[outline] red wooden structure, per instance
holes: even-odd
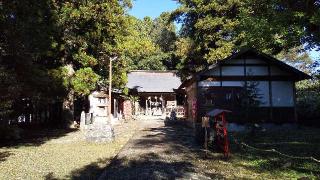
[[[216,146],[220,148],[219,149],[223,151],[224,155],[225,158],[229,157],[230,150],[229,149],[229,143],[227,129],[226,113],[230,113],[232,111],[220,109],[214,109],[214,110],[207,113],[207,117],[208,116],[214,117],[214,124],[215,140]]]

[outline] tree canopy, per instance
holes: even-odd
[[[319,7],[320,5],[318,1],[308,1],[304,0],[298,1],[274,0],[275,1],[241,0],[215,0],[211,1],[201,0],[178,0],[182,4],[176,11],[172,13],[172,19],[182,22],[181,39],[177,41],[177,52],[182,59],[179,68],[184,72],[188,72],[192,73],[201,69],[206,65],[225,58],[245,47],[255,48],[269,54],[274,55],[285,52],[286,53],[297,47],[306,47],[304,49],[315,47],[319,47],[319,28],[320,12]]]
[[[108,64],[110,56],[119,56],[118,60],[114,64],[114,75],[115,73],[114,83],[115,87],[122,88],[126,85],[126,67],[126,63],[124,58],[122,58],[123,51],[121,45],[128,33],[127,31],[129,24],[126,11],[131,5],[130,1],[126,0],[105,0],[67,1],[51,0],[37,1],[27,0],[22,2],[13,0],[14,1],[5,1],[0,4],[0,15],[1,31],[0,35],[1,67],[1,91],[2,92],[1,99],[1,106],[12,109],[12,105],[11,101],[27,98],[34,102],[48,102],[48,100],[55,100],[64,99],[66,95],[74,92],[79,97],[87,95],[100,84],[107,85],[106,81],[108,72]],[[11,93],[5,89],[10,86]]]
[[[174,55],[174,45],[176,38],[175,26],[174,26],[173,22],[170,22],[170,13],[162,13],[159,17],[153,20],[150,17],[146,17],[142,20],[138,19],[134,17],[130,16],[129,19],[131,25],[128,31],[129,33],[126,39],[122,45],[125,50],[125,56],[127,60],[129,70],[158,70],[175,69],[176,61],[177,61]]]

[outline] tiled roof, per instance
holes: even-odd
[[[139,92],[174,92],[173,89],[177,89],[181,84],[181,79],[177,76],[175,71],[131,71],[128,75],[128,80],[127,87],[130,89],[135,89]]]

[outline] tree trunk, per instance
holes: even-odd
[[[71,92],[68,92],[67,97],[64,99],[63,104],[63,117],[64,123],[68,124],[68,125],[72,123],[74,118],[74,95],[73,91],[69,91]]]
[[[62,107],[63,113],[62,111],[63,119],[63,123],[66,125],[71,125],[73,123],[74,117],[74,91],[72,90],[70,90],[65,98],[64,97],[63,104],[63,109]],[[64,67],[67,68],[68,72],[68,78],[71,78],[75,72],[74,73],[74,69],[72,65],[73,64],[69,64]]]

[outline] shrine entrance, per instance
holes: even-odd
[[[177,106],[176,95],[175,93],[139,93],[139,106],[138,108],[139,114],[149,116],[161,116],[165,115],[167,107],[168,108],[174,108]]]

